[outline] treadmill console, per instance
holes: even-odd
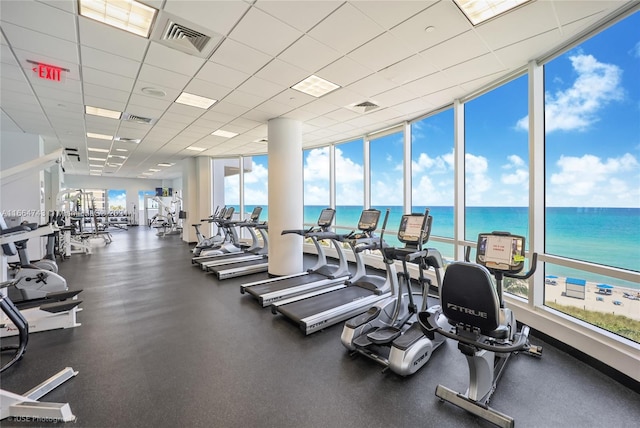
[[[225,220],[230,220],[232,217],[235,209],[233,208],[235,207],[228,207],[223,218]]]
[[[513,235],[506,232],[493,232],[491,233],[481,233],[478,238],[476,260],[477,263],[482,265],[493,271],[500,271],[508,273],[518,273],[523,269],[525,258],[525,236]]]
[[[422,214],[417,214],[404,214],[402,217],[399,228],[397,237],[400,242],[413,246],[424,244],[428,240],[429,234],[426,230],[428,219],[428,215]]]
[[[376,209],[366,209],[368,210],[363,210],[360,219],[358,223],[358,229],[364,232],[370,232],[374,231],[377,227],[378,222],[380,217],[380,211]]]
[[[333,222],[335,215],[335,210],[331,208],[327,208],[323,209],[320,215],[317,223],[319,227],[323,228],[327,228],[330,227]]]
[[[250,221],[252,222],[256,222],[258,221],[262,211],[262,207],[258,206],[256,206],[253,210],[250,216]]]

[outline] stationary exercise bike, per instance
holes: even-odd
[[[422,287],[422,296],[421,311],[429,310],[442,328],[450,327],[445,318],[439,305],[427,309],[428,292],[432,282],[423,274],[425,269],[433,268],[439,289],[444,267],[442,256],[435,248],[423,249],[430,235],[432,219],[427,209],[424,214],[406,214],[402,216],[397,237],[405,246],[398,248],[385,245],[381,234],[380,241],[366,247],[381,250],[387,270],[387,278],[392,288],[392,296],[374,305],[365,313],[355,317],[345,323],[341,338],[343,345],[352,352],[361,354],[381,364],[396,373],[405,376],[415,373],[428,362],[433,351],[439,347],[445,340],[444,336],[437,334],[431,339],[425,336],[416,320],[418,308],[414,301],[410,275],[407,262],[417,263],[419,270],[419,282]],[[402,261],[403,271],[400,275],[396,269],[396,260]],[[406,285],[406,292],[401,291],[402,285]]]
[[[522,352],[541,357],[542,347],[530,345],[528,338],[529,326],[523,326],[519,333],[514,313],[506,307],[503,301],[502,281],[504,277],[523,280],[529,278],[536,271],[537,253],[533,254],[529,272],[518,276],[525,264],[525,238],[504,232],[492,232],[479,235],[477,247],[476,263],[455,262],[448,265],[440,292],[440,296],[443,312],[454,329],[450,331],[439,326],[430,312],[421,312],[418,316],[421,327],[427,336],[432,337],[437,333],[458,341],[458,349],[466,356],[470,377],[466,393],[458,393],[442,385],[438,385],[435,393],[441,400],[449,402],[501,427],[514,427],[514,419],[489,407],[489,402],[508,361],[513,354]],[[471,248],[467,248],[467,261]]]
[[[10,273],[11,278],[15,284],[15,288],[19,290],[21,294],[21,300],[29,300],[46,298],[51,293],[67,291],[68,287],[65,279],[57,273],[44,269],[30,263],[27,251],[27,244],[28,238],[23,240],[15,241],[15,246],[18,251],[20,262],[19,266],[15,267]],[[8,228],[3,216],[0,215],[0,231],[4,234],[8,233],[33,231],[39,228],[36,223],[25,224],[12,228]]]

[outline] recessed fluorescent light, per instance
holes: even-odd
[[[312,75],[293,86],[291,88],[315,97],[320,97],[337,89],[341,87],[340,86],[314,75]]]
[[[118,155],[108,155],[109,158],[116,158],[123,159],[127,159],[127,157],[126,156]]]
[[[138,139],[123,137],[117,137],[113,140],[121,142],[133,143],[138,144],[142,140]]]
[[[149,175],[153,175],[153,173],[147,172],[143,172],[142,175],[149,176]]]
[[[114,137],[110,135],[93,133],[88,132],[86,135],[87,137],[91,138],[107,140],[112,140],[113,138]]]
[[[103,117],[116,119],[120,119],[122,112],[116,111],[95,107],[89,106],[85,106],[85,113],[91,115],[99,116]]]
[[[118,167],[124,165],[121,163],[107,163],[107,166],[112,167]]]
[[[169,167],[175,165],[172,163],[159,163],[156,165],[163,167]]]
[[[94,148],[87,148],[88,151],[99,152],[104,153],[108,153],[109,151],[108,149]]]
[[[486,0],[482,1],[474,0],[454,0],[454,1],[473,25],[477,25],[498,15],[506,12],[530,0]]]
[[[185,92],[180,93],[182,94],[174,101],[177,103],[183,104],[203,109],[207,109],[211,107],[217,100],[207,98]]]
[[[88,175],[93,176],[101,176],[101,173],[96,173],[90,172],[90,174]]]
[[[219,129],[215,131],[210,135],[213,135],[227,138],[231,138],[237,136],[238,134],[233,132],[227,131],[220,129]]]
[[[160,169],[156,169],[150,168],[149,171],[153,172],[157,172],[161,171]]]
[[[99,173],[103,172],[100,170],[96,170],[92,169],[91,168],[90,173]]]
[[[114,150],[117,150],[115,151],[122,152],[128,152],[128,150],[126,149],[118,148]]]
[[[205,149],[207,148],[203,148],[194,146],[190,146],[186,148],[188,150],[197,151],[199,152],[207,150]]]
[[[104,165],[93,164],[89,164],[89,167],[100,168],[104,167],[102,166]]]
[[[88,156],[88,160],[95,161],[101,161],[103,162],[107,160],[108,159],[103,158],[89,157]]]
[[[80,15],[99,21],[117,28],[122,29],[145,38],[149,36],[150,29],[157,13],[157,10],[134,0],[80,0]]]

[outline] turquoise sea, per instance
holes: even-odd
[[[546,209],[546,253],[640,272],[640,208],[581,208],[551,207]],[[474,241],[479,233],[499,230],[524,235],[528,243],[528,207],[468,207],[466,213],[466,240]],[[453,219],[453,207],[437,207],[429,207],[429,214],[433,216],[432,236],[452,237],[454,228]],[[604,277],[555,265],[547,265],[546,275],[579,277],[589,281],[608,282],[614,285],[640,289],[640,284],[612,279],[608,281]],[[345,233],[355,229],[363,207],[355,206],[337,206],[335,224],[337,233]],[[392,245],[399,245],[396,236],[399,222],[404,210],[399,206],[376,206],[382,213],[377,233],[381,233],[382,223],[386,209],[390,210],[389,220],[384,235],[385,241]],[[324,206],[305,206],[304,217],[305,224],[315,224]],[[453,246],[431,240],[427,246],[437,248],[446,258],[453,257]],[[264,207],[261,218],[268,219],[268,209]],[[413,212],[424,212],[425,207],[413,207]],[[244,206],[248,213],[254,206]]]

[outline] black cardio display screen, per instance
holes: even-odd
[[[258,206],[254,208],[250,217],[250,218],[252,221],[256,221],[258,220],[260,216],[263,208]]]
[[[480,234],[478,240],[476,262],[485,266],[490,269],[516,273],[522,270],[524,266],[525,256],[525,238],[522,236],[506,234]]]
[[[327,208],[323,209],[319,217],[318,222],[318,226],[323,227],[327,227],[331,225],[333,221],[335,214],[335,210],[330,208]]]
[[[426,237],[424,232],[426,216],[420,214],[406,214],[402,216],[398,233],[398,239],[405,244],[414,244],[423,243]]]
[[[377,228],[377,224],[379,220],[380,216],[380,210],[371,209],[369,210],[364,210],[361,215],[358,225],[358,229],[362,231],[373,231]]]

